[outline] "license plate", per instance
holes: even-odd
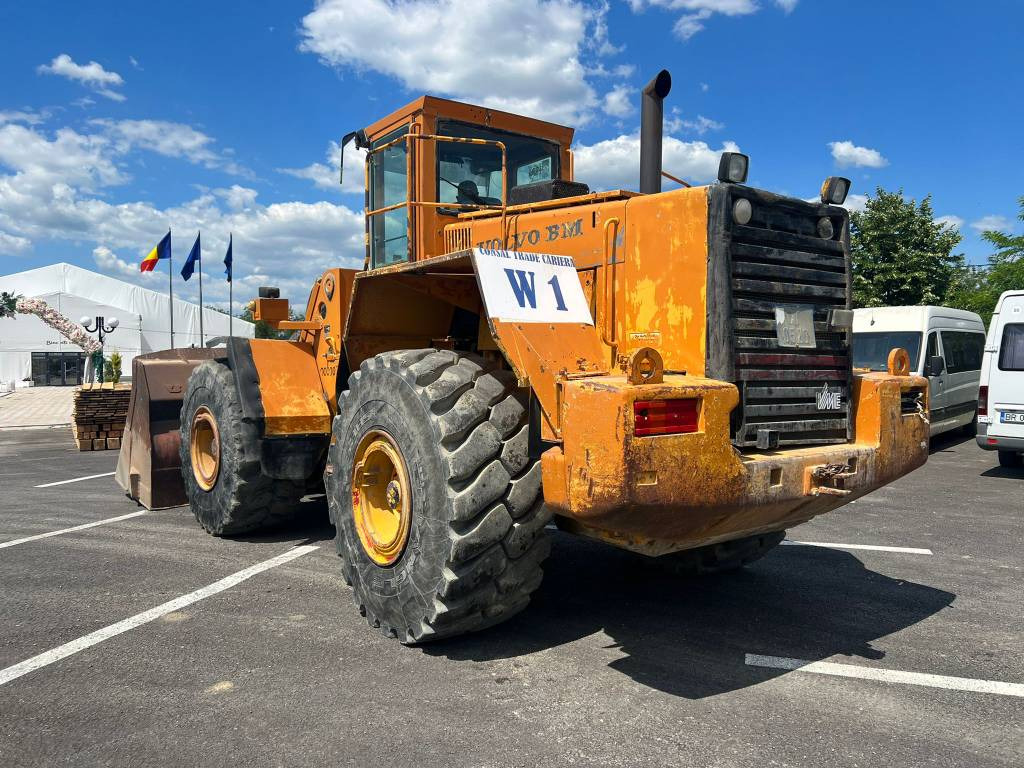
[[[1000,421],[1003,423],[1017,423],[1024,424],[1024,412],[1001,411]]]
[[[780,347],[801,348],[816,348],[816,340],[813,321],[813,308],[790,305],[783,305],[775,307],[775,315],[777,338]]]

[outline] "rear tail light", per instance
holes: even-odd
[[[987,416],[988,386],[983,384],[979,389],[977,415],[980,416]]]
[[[698,428],[698,399],[664,399],[660,400],[634,401],[635,435],[639,437],[696,432]]]

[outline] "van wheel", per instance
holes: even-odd
[[[1022,462],[1022,458],[1021,454],[1015,451],[999,450],[998,455],[999,464],[1004,467],[1011,468],[1015,468],[1021,466]]]
[[[483,357],[446,350],[423,349],[383,353],[363,362],[339,400],[325,476],[331,518],[336,527],[336,545],[345,579],[362,614],[373,628],[408,645],[479,630],[507,619],[523,609],[542,580],[541,564],[551,547],[543,529],[552,514],[542,501],[540,462],[529,454],[528,393],[518,387],[511,371],[495,370]]]

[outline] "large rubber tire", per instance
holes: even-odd
[[[998,450],[998,460],[1000,465],[1004,467],[1011,468],[1021,467],[1024,457],[1023,455],[1015,451],[1005,450]]]
[[[300,500],[306,492],[306,483],[272,479],[262,474],[259,456],[259,436],[257,426],[243,417],[233,373],[225,364],[215,361],[206,361],[197,366],[189,378],[181,410],[181,439],[180,454],[184,484],[191,508],[198,522],[210,533],[218,536],[242,534],[274,526],[293,515]],[[194,475],[190,455],[191,425],[196,411],[203,406],[207,407],[215,419],[219,433],[220,464],[215,483],[209,491],[203,489]]]
[[[654,562],[676,574],[684,576],[698,576],[719,574],[737,570],[761,558],[780,543],[785,538],[785,531],[777,531],[706,546],[658,557]]]
[[[349,388],[339,399],[339,415],[335,417],[326,473],[326,485],[331,518],[337,529],[336,544],[345,579],[362,614],[372,626],[408,645],[476,631],[505,620],[522,610],[542,580],[541,564],[551,549],[543,530],[551,515],[542,501],[540,463],[529,455],[528,394],[517,387],[512,372],[496,370],[481,357],[456,352],[425,349],[383,353],[366,361],[349,377]],[[411,494],[411,521],[406,545],[394,563],[379,566],[370,558],[357,533],[351,495],[355,455],[362,438],[372,431],[384,431],[394,440],[406,465]]]

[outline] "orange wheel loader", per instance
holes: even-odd
[[[661,158],[663,102],[672,82],[664,70],[643,91],[639,193],[620,190],[593,193],[573,176],[570,127],[426,96],[342,140],[366,151],[366,252],[363,270],[329,269],[314,283],[303,320],[289,320],[289,303],[273,288],[260,289],[253,317],[293,333],[291,340],[232,339],[210,359],[140,360],[138,378],[167,402],[151,403],[138,384],[132,430],[138,469],[125,445],[118,477],[133,496],[180,471],[184,483],[164,488],[162,502],[188,502],[201,525],[214,535],[240,534],[287,518],[302,495],[317,487],[326,493],[345,579],[369,624],[408,644],[486,628],[522,610],[541,581],[548,523],[697,573],[735,570],[781,542],[786,529],[845,504],[924,464],[927,454],[927,383],[910,372],[906,351],[892,350],[888,373],[858,373],[850,368],[851,297],[846,178],[827,178],[817,203],[746,187],[748,157],[724,152],[716,184],[663,189]],[[157,424],[163,424],[161,460],[145,461]],[[158,365],[177,365],[173,386],[160,388]]]

